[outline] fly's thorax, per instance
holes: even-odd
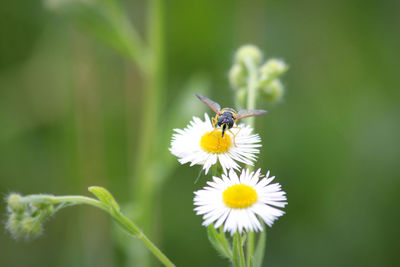
[[[235,119],[237,115],[237,111],[232,108],[223,108],[220,112],[222,115],[225,114],[226,115],[231,114],[234,119]],[[229,114],[226,114],[224,113],[228,113]]]
[[[218,118],[218,126],[225,126],[222,128],[228,129],[232,128],[234,124],[234,114],[230,113],[232,112],[224,111],[226,112],[222,112],[222,113]]]

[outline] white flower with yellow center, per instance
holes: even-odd
[[[201,190],[195,192],[194,202],[195,210],[198,215],[203,215],[204,220],[203,225],[207,226],[214,222],[215,229],[224,224],[223,231],[229,231],[233,235],[235,232],[263,230],[262,226],[259,221],[259,217],[270,227],[276,219],[285,213],[281,210],[274,207],[282,208],[287,204],[286,199],[285,192],[281,190],[281,185],[278,183],[270,184],[275,177],[269,177],[269,171],[264,178],[260,176],[260,169],[255,172],[249,172],[249,170],[242,170],[240,177],[232,170],[229,172],[229,176],[222,175],[222,179],[214,176],[212,181],[207,182],[208,185]]]
[[[170,151],[174,155],[178,157],[181,164],[190,163],[190,167],[196,164],[202,164],[206,174],[207,174],[211,166],[219,162],[225,173],[230,169],[239,169],[239,162],[249,165],[253,165],[253,161],[257,158],[255,154],[259,153],[259,149],[261,140],[257,134],[252,134],[253,129],[249,126],[242,124],[229,130],[232,132],[226,131],[223,138],[220,129],[214,129],[209,117],[206,113],[204,122],[199,117],[194,117],[188,126],[184,129],[174,129],[175,133],[172,138]]]

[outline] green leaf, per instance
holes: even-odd
[[[220,226],[219,231],[219,236],[218,236],[221,243],[224,247],[226,251],[229,256],[230,259],[232,259],[233,253],[232,255],[232,250],[231,245],[227,238],[226,239],[225,232],[223,230],[223,226]]]
[[[231,259],[232,259],[232,254],[231,250],[230,245],[223,232],[220,233],[215,229],[213,224],[210,224],[207,229],[208,236],[209,240],[213,247],[217,250],[219,254],[226,258]]]
[[[118,204],[115,200],[114,198],[109,191],[108,192],[105,188],[97,186],[92,186],[88,188],[88,192],[89,191],[95,195],[98,199],[100,201],[104,204],[111,208],[111,209],[116,211],[119,212],[120,210],[120,208]]]
[[[267,227],[263,226],[264,229],[263,230],[260,234],[255,251],[254,262],[254,267],[261,267],[264,256],[266,240],[266,228]]]

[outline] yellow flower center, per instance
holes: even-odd
[[[219,130],[213,130],[213,131],[205,133],[202,137],[200,141],[200,144],[201,148],[207,152],[212,153],[226,153],[229,149],[231,145],[231,139],[229,135],[225,133],[223,138],[222,136],[222,132]]]
[[[223,200],[225,204],[231,208],[239,209],[244,208],[246,208],[250,206],[256,202],[258,197],[257,192],[251,187],[247,185],[241,184],[237,184],[227,188],[223,193]]]

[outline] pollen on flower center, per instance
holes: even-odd
[[[225,133],[223,138],[222,136],[222,132],[219,130],[213,130],[212,132],[208,132],[204,134],[201,138],[200,143],[201,148],[207,152],[212,153],[226,153],[229,149],[231,145],[231,139],[229,135]]]
[[[243,184],[235,184],[235,185],[228,187],[223,193],[223,200],[225,204],[231,208],[239,209],[244,208],[246,208],[250,206],[256,202],[258,198],[257,192],[251,187],[247,185]]]

